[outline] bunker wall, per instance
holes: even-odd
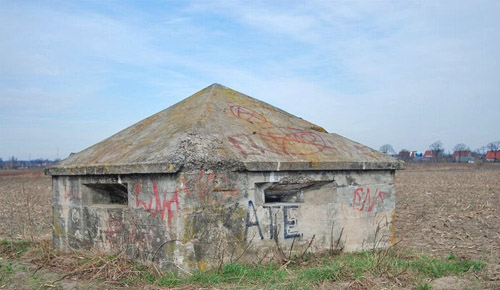
[[[395,208],[394,170],[360,171],[249,172],[213,171],[202,170],[198,172],[171,174],[96,176],[53,176],[54,245],[61,250],[91,248],[110,253],[124,250],[131,257],[141,261],[152,261],[163,268],[189,270],[210,268],[224,262],[265,260],[271,258],[278,245],[287,251],[293,245],[295,251],[300,252],[306,248],[314,252],[330,250],[334,247],[348,251],[354,251],[388,246],[396,238],[392,222]]]

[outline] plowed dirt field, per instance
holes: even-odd
[[[405,170],[398,171],[396,175],[396,193],[397,197],[396,216],[397,234],[400,246],[431,255],[446,256],[452,254],[466,258],[480,259],[492,263],[500,263],[500,163],[479,165],[471,164],[457,164],[437,165],[431,164],[407,165]],[[30,238],[33,234],[38,238],[51,238],[51,179],[40,171],[0,171],[0,238]]]

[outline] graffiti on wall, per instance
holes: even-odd
[[[174,216],[172,209],[172,204],[175,203],[176,209],[178,212],[179,208],[179,195],[176,189],[171,195],[166,191],[160,194],[157,183],[153,181],[152,186],[154,196],[149,195],[149,200],[147,201],[142,200],[140,197],[142,190],[142,182],[138,182],[136,185],[136,208],[143,207],[146,211],[150,212],[153,217],[159,216],[160,220],[164,220],[166,213],[167,215],[167,221],[169,226],[171,226],[172,219]]]
[[[353,195],[353,209],[355,210],[371,212],[378,206],[384,203],[384,197],[388,192],[382,191],[377,188],[374,190],[367,187],[359,187],[354,190]]]
[[[268,152],[283,155],[307,155],[321,153],[328,154],[328,150],[334,149],[328,140],[324,139],[317,131],[298,128],[277,126],[271,122],[262,114],[238,105],[231,105],[229,108],[233,116],[245,122],[251,123],[259,127],[259,130],[249,134],[236,134],[228,136],[230,143],[244,155],[260,155]]]
[[[229,107],[232,114],[237,118],[248,122],[265,123],[269,123],[266,117],[263,115],[259,113],[252,110],[247,109],[242,106],[238,105],[230,105]]]
[[[118,219],[114,217],[109,217],[106,221],[106,228],[104,232],[104,236],[106,240],[113,243],[117,243],[117,241],[122,234],[123,234],[124,228],[124,223],[122,219]],[[120,242],[124,242],[121,239]]]
[[[222,202],[229,198],[241,195],[239,189],[231,184],[227,176],[222,173],[208,172],[203,169],[201,169],[198,176],[192,176],[187,178],[182,175],[179,181],[180,185],[177,190],[182,193],[184,193],[189,197],[196,195],[199,200],[208,202],[210,204],[217,204]]]
[[[203,203],[211,205],[222,203],[233,197],[239,196],[240,192],[238,188],[231,185],[226,175],[213,172],[207,172],[202,169],[198,175],[191,176],[187,178],[184,175],[180,177],[177,184],[173,190],[169,190],[165,189],[161,191],[157,182],[146,185],[141,182],[136,183],[135,194],[135,207],[143,209],[151,213],[152,217],[156,217],[163,221],[166,218],[168,226],[170,227],[175,214],[179,209],[179,196],[184,195],[188,197],[194,198]],[[150,186],[150,188],[145,188],[145,186]]]
[[[285,239],[296,238],[303,236],[297,231],[297,220],[294,215],[298,209],[298,205],[276,205],[274,206],[263,206],[264,209],[267,209],[267,217],[269,230],[268,233],[268,238],[272,240],[282,225],[283,230],[283,235]],[[253,201],[249,201],[248,206],[245,225],[245,239],[247,241],[249,229],[255,227],[261,240],[265,239],[259,219],[258,213],[254,205]],[[281,220],[278,220],[278,212],[283,214],[283,220],[281,225]]]
[[[124,222],[123,217],[117,217],[110,215],[106,221],[104,230],[103,231],[103,235],[106,241],[111,245],[115,245],[121,247],[128,245],[135,245],[136,250],[142,250],[151,249],[150,245],[158,238],[155,233],[146,227],[141,227],[128,225]]]

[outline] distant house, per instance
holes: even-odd
[[[433,157],[434,157],[432,151],[430,150],[426,150],[428,151],[425,151],[422,157],[422,161],[432,161]]]
[[[421,161],[424,162],[441,162],[447,160],[449,161],[449,156],[445,155],[444,154],[443,150],[436,151],[430,150],[426,150],[422,156]]]
[[[418,153],[417,151],[409,151],[405,149],[402,149],[395,157],[406,162],[416,162],[420,161],[421,157],[422,157],[422,153]]]
[[[398,153],[397,158],[401,160],[408,161],[410,158],[410,151],[406,150],[402,150]]]
[[[485,156],[486,161],[494,162],[496,161],[500,161],[500,151],[487,151],[486,155]]]
[[[470,150],[463,150],[459,151],[455,151],[453,154],[452,159],[453,162],[474,162],[475,159]]]

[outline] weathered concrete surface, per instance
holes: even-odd
[[[395,238],[392,222],[395,205],[395,196],[393,187],[394,171],[322,171],[300,172],[249,172],[245,173],[228,171],[217,172],[201,170],[195,173],[105,176],[54,176],[54,244],[59,249],[94,248],[110,253],[125,250],[129,256],[140,261],[153,261],[162,268],[190,270],[217,266],[220,262],[241,261],[266,261],[276,255],[276,236],[280,246],[288,252],[293,245],[293,251],[302,252],[314,237],[310,250],[314,252],[326,251],[336,247],[348,251],[386,247]],[[92,184],[120,184],[126,185],[128,201],[125,205],[108,203],[103,199],[93,199]],[[270,188],[283,188],[288,192],[300,187],[300,198],[284,201],[268,201],[266,190]]]
[[[69,157],[47,170],[51,175],[95,175],[149,173],[176,173],[182,168],[186,171],[202,168],[220,168],[255,171],[367,169],[399,169],[402,163],[379,152],[335,134],[329,134],[322,128],[270,105],[218,84],[214,84],[178,103],[136,124],[83,151]]]

